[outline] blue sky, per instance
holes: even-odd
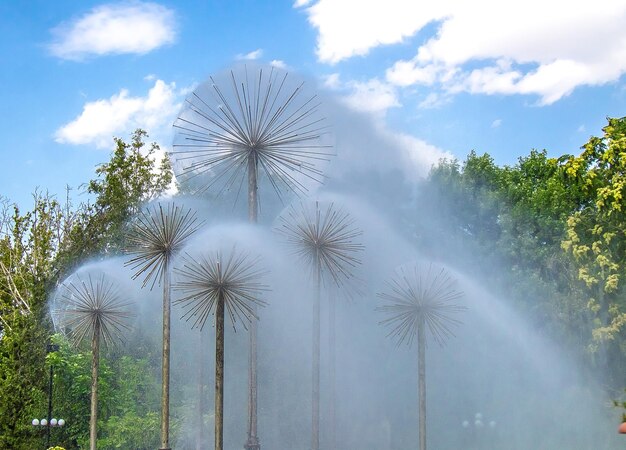
[[[318,81],[320,87],[354,110],[370,115],[381,131],[399,136],[417,155],[423,171],[442,154],[463,159],[471,149],[492,154],[498,164],[511,164],[534,148],[546,148],[551,155],[576,152],[591,135],[599,135],[607,117],[626,116],[626,0],[550,1],[440,0],[426,3],[407,0],[357,0],[117,2],[60,0],[0,1],[0,116],[0,194],[26,208],[36,187],[63,197],[65,184],[72,187],[75,201],[81,201],[80,185],[93,177],[96,164],[108,161],[114,136],[125,138],[140,126],[165,148],[171,146],[171,126],[187,93],[198,83],[242,59],[274,64]]]

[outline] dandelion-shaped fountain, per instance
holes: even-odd
[[[143,288],[151,282],[151,290],[156,283],[163,284],[163,318],[162,375],[161,424],[161,450],[169,450],[169,405],[170,359],[171,272],[171,259],[179,252],[186,241],[202,224],[198,221],[194,212],[187,208],[170,203],[165,206],[160,203],[147,208],[139,213],[131,224],[130,230],[127,237],[128,245],[126,252],[134,256],[124,264],[134,271],[133,279],[143,277]]]
[[[295,252],[312,270],[314,282],[312,351],[312,426],[311,449],[319,450],[320,432],[320,294],[322,282],[329,277],[338,287],[352,277],[352,271],[360,262],[356,255],[365,248],[355,240],[363,233],[354,226],[354,222],[347,213],[335,207],[332,202],[322,209],[318,201],[308,208],[302,204],[300,209],[290,207],[285,215],[281,216],[278,231],[285,236],[288,243],[293,247]],[[331,410],[330,425],[334,428],[334,390],[331,386]],[[334,342],[331,342],[331,378],[334,373]],[[331,323],[334,319],[334,302],[331,302]],[[335,433],[331,431],[331,446]],[[334,329],[331,329],[331,336],[334,336]],[[331,379],[331,384],[335,381]]]
[[[261,292],[268,290],[266,286],[257,280],[267,272],[257,267],[259,259],[249,259],[245,254],[238,254],[234,248],[226,258],[221,252],[195,259],[185,254],[180,268],[174,270],[181,277],[175,284],[175,289],[182,294],[175,302],[187,310],[182,317],[188,321],[193,319],[193,327],[203,328],[208,317],[212,313],[215,317],[216,338],[215,365],[215,450],[223,450],[224,349],[224,328],[225,312],[230,318],[234,328],[238,320],[246,329],[246,322],[253,323],[258,319],[253,305],[265,305],[258,297]]]
[[[101,339],[107,345],[111,345],[115,340],[120,339],[123,332],[129,330],[127,320],[132,316],[128,309],[129,303],[123,302],[113,283],[103,275],[94,278],[90,275],[84,276],[76,274],[62,283],[57,293],[53,314],[57,319],[57,323],[62,330],[67,330],[71,341],[77,346],[88,339],[91,343],[92,361],[90,430],[90,449],[95,450],[97,442],[97,424],[98,382],[100,347]]]
[[[387,284],[388,290],[377,295],[387,303],[377,309],[390,317],[380,323],[392,327],[388,336],[397,339],[398,346],[404,342],[410,346],[417,338],[418,355],[419,450],[426,450],[426,377],[425,366],[426,330],[440,346],[444,345],[446,340],[453,335],[451,327],[462,323],[453,317],[453,313],[462,312],[466,308],[452,302],[461,297],[462,293],[455,288],[455,282],[445,269],[432,266],[425,268],[415,265],[410,267],[402,267],[397,270],[395,276]]]

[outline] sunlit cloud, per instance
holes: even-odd
[[[360,55],[366,55],[375,47],[404,43],[421,31],[431,33],[431,37],[416,44],[414,57],[397,61],[386,70],[386,81],[399,87],[420,86],[451,94],[465,93],[488,95],[537,95],[539,105],[549,105],[568,95],[580,86],[596,86],[617,81],[626,71],[626,2],[613,0],[583,1],[551,1],[530,0],[516,3],[487,0],[468,2],[464,0],[445,0],[427,3],[404,0],[341,1],[319,0],[301,6],[308,16],[309,23],[317,30],[317,53],[319,61],[332,64]],[[350,23],[350,32],[346,32],[346,23]]]
[[[92,145],[98,148],[111,148],[114,136],[121,137],[128,135],[137,128],[141,128],[149,132],[151,137],[158,138],[170,133],[171,125],[181,106],[180,100],[181,94],[177,91],[174,83],[168,83],[157,79],[145,96],[132,96],[126,88],[106,99],[101,99],[85,103],[80,115],[57,130],[54,136],[55,141],[62,144],[81,145]]]
[[[263,54],[263,50],[261,49],[257,49],[255,50],[245,54],[238,54],[235,59],[244,60],[258,60]]]
[[[270,65],[277,68],[285,70],[289,67],[287,65],[284,61],[280,60],[272,60],[271,62],[270,60]]]
[[[451,95],[443,93],[435,92],[431,92],[426,95],[426,97],[418,103],[418,107],[422,109],[434,109],[439,108],[449,103],[452,99]]]
[[[324,76],[322,81],[324,86],[330,89],[334,90],[341,89],[340,74],[338,73],[333,73],[328,75]]]
[[[176,40],[175,14],[172,10],[154,3],[132,2],[107,4],[96,7],[83,16],[61,24],[51,30],[53,37],[49,50],[54,56],[69,60],[82,60],[88,57],[112,54],[144,54],[166,45],[171,44]]]
[[[384,115],[389,108],[400,107],[401,105],[398,98],[396,87],[389,83],[374,78],[363,82],[354,80],[343,82],[337,72],[324,77],[322,82],[325,87],[341,94],[341,100],[351,108],[358,111],[372,113],[379,115]]]
[[[321,62],[334,63],[358,55],[365,55],[373,48],[382,45],[396,44],[413,35],[435,17],[440,17],[444,9],[436,5],[440,2],[417,2],[410,0],[374,0],[365,2],[358,0],[335,1],[329,0],[320,0],[309,6],[311,2],[296,2],[296,6],[307,6],[306,11],[310,24],[318,29],[317,54]]]
[[[395,87],[389,84],[376,79],[372,79],[365,82],[350,81],[347,86],[352,90],[352,93],[345,97],[347,103],[356,110],[377,113],[385,113],[389,108],[401,106],[397,96]]]

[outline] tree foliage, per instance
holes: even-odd
[[[99,420],[99,431],[98,448],[119,448],[150,449],[158,447],[159,425],[158,409],[159,405],[158,395],[159,385],[148,357],[133,357],[125,354],[114,358],[110,353],[103,358],[100,366],[98,414]],[[85,418],[89,417],[89,403],[91,376],[91,355],[88,349],[73,349],[62,335],[54,335],[54,341],[60,345],[59,351],[48,355],[48,364],[53,366],[55,373],[54,387],[55,391],[54,404],[55,414],[66,419],[66,427],[55,430],[55,441],[67,448],[85,448],[89,446],[89,422]]]
[[[624,383],[623,373],[626,368],[626,305],[623,282],[626,259],[626,212],[624,204],[626,189],[626,118],[609,120],[602,137],[592,137],[583,147],[580,156],[565,155],[551,159],[545,151],[532,150],[528,156],[521,157],[515,165],[499,167],[487,153],[481,156],[472,151],[464,162],[443,160],[432,169],[418,196],[422,219],[414,232],[424,251],[460,261],[457,255],[468,254],[465,268],[514,300],[538,328],[575,348],[592,363],[605,365],[612,384]],[[597,358],[600,347],[604,350],[602,361]]]
[[[109,161],[98,166],[96,170],[96,178],[87,183],[86,192],[95,196],[95,202],[83,206],[72,229],[70,243],[65,260],[80,261],[93,254],[113,254],[119,252],[123,245],[124,228],[131,217],[138,212],[142,204],[166,193],[172,184],[173,176],[169,159],[165,155],[158,163],[155,159],[161,148],[155,143],[148,145],[144,142],[148,135],[144,130],[138,129],[131,135],[131,142],[127,143],[121,139],[115,138],[116,146]]]
[[[30,423],[41,401],[45,396],[45,383],[46,377],[44,364],[45,348],[49,327],[46,306],[46,295],[54,280],[53,259],[58,253],[65,235],[65,224],[60,206],[54,198],[35,192],[34,197],[34,208],[23,215],[18,208],[4,200],[0,214],[0,319],[2,337],[0,341],[0,399],[0,448],[34,448],[33,441],[36,437],[32,432]]]
[[[0,199],[0,448],[29,449],[40,447],[42,435],[30,425],[32,418],[44,418],[47,413],[47,383],[50,364],[59,366],[55,380],[59,412],[66,415],[67,427],[59,431],[68,448],[77,448],[85,439],[83,427],[87,424],[89,387],[81,370],[90,363],[85,354],[69,351],[46,355],[46,345],[52,332],[48,311],[47,298],[61,278],[86,258],[115,252],[120,248],[122,231],[128,218],[140,208],[141,203],[162,195],[171,186],[172,176],[167,156],[157,163],[155,157],[159,150],[157,143],[146,146],[144,141],[147,135],[142,129],[132,134],[130,144],[115,138],[116,147],[109,162],[97,167],[95,179],[88,183],[85,190],[94,197],[93,203],[82,203],[75,208],[67,198],[63,205],[54,197],[37,191],[33,196],[33,209],[24,213],[6,199]],[[132,422],[127,415],[137,420],[137,426],[149,427],[154,421],[150,411],[144,410],[151,405],[148,399],[128,399],[129,394],[118,381],[143,376],[138,385],[153,382],[147,378],[152,371],[146,370],[147,359],[137,358],[126,360],[122,359],[106,367],[102,388],[110,396],[103,406],[104,448],[137,448],[134,443],[123,444],[119,429]],[[143,410],[129,407],[134,403],[145,406]],[[130,439],[146,432],[138,428]]]
[[[585,200],[567,219],[566,236],[562,243],[563,249],[574,258],[578,269],[577,277],[583,282],[588,310],[592,313],[593,323],[591,350],[597,350],[599,345],[619,345],[622,353],[626,353],[626,300],[624,296],[624,281],[626,262],[626,206],[624,201],[626,193],[626,118],[609,120],[602,137],[593,137],[584,145],[582,153],[577,157],[570,157],[564,166],[567,177],[581,187]]]

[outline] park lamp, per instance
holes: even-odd
[[[468,429],[466,428],[470,428],[470,424],[474,426],[472,427],[478,429],[485,427],[485,422],[483,421],[483,417],[482,413],[476,413],[474,417],[474,419],[473,424],[468,420],[464,420],[462,423],[462,427]],[[488,427],[492,429],[494,429],[497,425],[496,421],[492,420],[491,421],[487,423]]]
[[[44,418],[45,419],[38,420],[40,419],[33,419],[32,421],[32,425],[38,427],[36,426],[48,427],[46,426],[57,427],[63,427],[66,423],[64,419],[58,419],[54,418],[50,419],[50,421],[48,424],[48,420]]]

